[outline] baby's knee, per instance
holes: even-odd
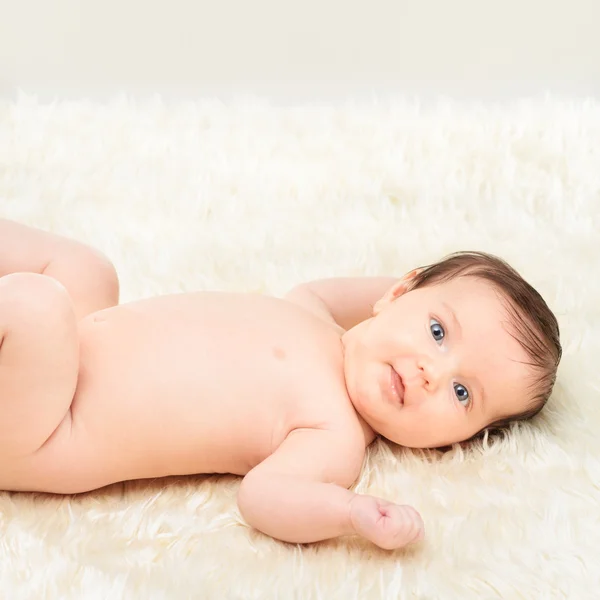
[[[72,302],[68,293],[64,286],[51,277],[33,273],[11,273],[0,278],[0,318],[4,324],[15,318],[21,318],[31,320],[36,320],[36,316],[40,318],[61,319],[70,319],[73,312]]]
[[[85,246],[76,256],[63,258],[59,263],[58,259],[45,273],[56,277],[65,284],[72,298],[79,318],[83,317],[90,313],[117,305],[119,301],[119,281],[115,267],[108,257],[99,251]]]
[[[117,271],[111,260],[105,255],[99,251],[95,251],[89,261],[90,272],[94,274],[98,288],[99,288],[107,306],[112,306],[119,303],[120,287]]]

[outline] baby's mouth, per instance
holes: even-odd
[[[403,384],[402,379],[398,373],[391,366],[391,386],[393,394],[401,405],[405,404],[404,403],[404,393],[405,389]]]

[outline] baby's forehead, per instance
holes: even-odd
[[[430,286],[433,294],[437,295],[440,300],[455,303],[459,306],[464,305],[471,305],[475,304],[496,311],[505,315],[507,314],[507,302],[506,297],[498,288],[495,284],[482,278],[468,275],[457,276]]]

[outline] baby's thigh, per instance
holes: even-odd
[[[77,323],[70,298],[64,287],[50,277],[29,273],[17,273],[0,277],[0,457],[19,457],[37,451],[48,439],[63,420],[68,416],[77,381],[79,361]]]

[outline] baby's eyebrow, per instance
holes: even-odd
[[[458,319],[455,312],[450,305],[445,302],[442,302],[443,305],[449,313],[451,317],[455,327],[458,329],[460,335],[462,335],[462,328]]]
[[[480,381],[477,379],[476,381],[478,385],[479,399],[479,410],[480,412],[484,412],[485,408],[485,393],[484,388]]]

